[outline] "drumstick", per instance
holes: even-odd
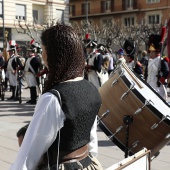
[[[135,82],[139,87],[140,89],[143,88],[142,84],[139,82],[137,78],[127,66],[126,63],[122,63],[122,65],[124,68]]]

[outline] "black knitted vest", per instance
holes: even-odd
[[[64,127],[60,129],[60,151],[65,151],[70,152],[74,151],[90,142],[90,132],[95,119],[101,105],[101,98],[98,91],[95,86],[91,83],[84,79],[80,81],[76,81],[60,83],[54,86],[53,89],[56,89],[60,93],[62,104],[62,109],[66,117],[66,119],[64,123]],[[57,150],[58,144],[58,135],[56,139],[49,149],[56,150]],[[55,110],[54,113],[55,115]]]

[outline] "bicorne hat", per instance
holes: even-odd
[[[97,41],[93,40],[95,39],[90,39],[90,34],[86,34],[85,37],[85,39],[83,41],[86,49],[87,48],[96,48],[97,46]]]

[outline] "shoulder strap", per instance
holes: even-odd
[[[53,94],[58,98],[60,106],[61,105],[62,105],[61,97],[59,92],[55,89],[50,89],[52,90],[47,91]]]

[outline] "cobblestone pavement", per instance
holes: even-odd
[[[14,161],[19,148],[17,140],[16,135],[17,130],[29,122],[30,122],[34,111],[34,105],[30,105],[26,104],[26,101],[30,99],[26,96],[29,96],[29,90],[24,88],[23,93],[23,101],[21,105],[17,102],[10,102],[5,99],[5,101],[0,101],[0,170],[7,170],[11,167],[10,166]],[[98,158],[102,165],[104,169],[105,169],[120,161],[124,159],[124,152],[121,151],[113,142],[109,141],[107,136],[99,129],[98,130],[98,135],[99,153]],[[170,170],[170,144],[168,145],[167,145],[160,151],[160,155],[154,159],[151,163],[151,170]],[[5,98],[10,97],[10,92],[7,92]]]

